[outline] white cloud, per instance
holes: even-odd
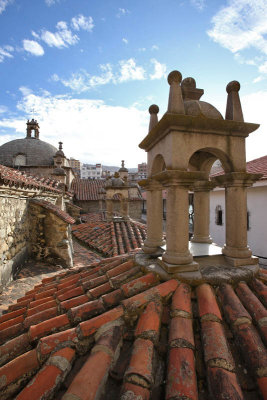
[[[32,94],[32,90],[29,88],[25,86],[21,86],[19,89],[19,90],[22,94],[24,97],[28,96]]]
[[[155,45],[152,45],[151,49],[152,51],[159,50],[159,46]]]
[[[267,4],[266,0],[228,0],[228,5],[220,9],[218,13],[214,15],[211,21],[213,26],[207,33],[212,39],[223,47],[229,50],[233,53],[254,49],[260,54],[264,55],[265,59],[267,54],[267,40],[266,36],[267,32]],[[265,69],[261,64],[258,56],[256,56],[254,60],[247,60],[252,64],[253,62],[261,68]]]
[[[122,42],[126,44],[128,44],[128,40],[126,38],[122,38]]]
[[[124,8],[119,8],[118,11],[117,15],[116,13],[117,18],[119,18],[126,15],[130,13],[129,10],[128,10]]]
[[[162,64],[155,59],[151,59],[151,61],[154,65],[154,73],[152,74],[150,74],[150,79],[154,80],[156,79],[160,79],[164,77],[166,77],[166,71],[167,69],[166,64]]]
[[[0,105],[0,114],[6,113],[8,110],[8,108],[6,106],[2,105]]]
[[[2,14],[5,10],[7,6],[13,2],[13,0],[0,0],[0,14]]]
[[[79,31],[80,29],[85,30],[89,32],[92,32],[94,25],[92,16],[86,17],[85,16],[81,14],[77,16],[72,18],[72,21],[71,19],[73,29]]]
[[[4,61],[6,57],[7,58],[13,58],[13,55],[11,54],[14,50],[15,49],[11,46],[7,45],[6,46],[0,47],[0,63]]]
[[[124,82],[132,80],[144,80],[145,78],[145,71],[143,67],[139,66],[137,66],[135,61],[133,58],[129,58],[131,59],[119,61],[120,69],[120,76],[118,77],[118,81],[120,82]]]
[[[204,9],[205,5],[205,0],[190,0],[191,4],[196,8],[201,11]]]
[[[55,4],[60,2],[60,0],[45,0],[45,3],[49,6],[51,6]]]
[[[27,39],[23,40],[23,46],[24,50],[36,56],[40,56],[44,55],[44,50],[42,46],[37,42],[32,40],[28,40]]]
[[[146,161],[146,153],[138,148],[138,145],[145,136],[147,132],[148,119],[149,115],[146,111],[141,111],[133,107],[128,108],[124,107],[111,106],[100,100],[80,99],[56,96],[39,96],[30,94],[23,97],[21,101],[18,105],[18,109],[25,115],[24,118],[0,119],[0,127],[12,129],[24,136],[26,127],[25,122],[34,107],[36,117],[40,125],[40,135],[41,139],[57,146],[59,139],[63,140],[63,146],[66,156],[77,158],[85,162],[101,162],[110,165],[119,165],[121,159],[125,159],[127,167],[136,167],[138,162]]]
[[[65,47],[76,44],[79,40],[78,36],[72,33],[72,32],[68,27],[67,23],[64,21],[59,21],[56,26],[56,30],[57,29],[55,33],[45,30],[43,30],[41,34],[41,38],[48,46],[60,48]]]
[[[265,79],[264,78],[263,76],[259,76],[257,77],[253,80],[253,83],[257,83]]]

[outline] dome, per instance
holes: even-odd
[[[188,115],[197,116],[202,115],[205,117],[209,118],[218,119],[223,119],[223,117],[221,113],[213,106],[209,103],[203,101],[197,100],[186,100],[185,102],[184,100],[185,114]]]
[[[0,164],[7,166],[23,165],[28,166],[45,166],[54,165],[54,157],[58,150],[52,145],[39,139],[31,138],[26,138],[22,139],[19,139],[8,142],[1,146],[0,147]]]

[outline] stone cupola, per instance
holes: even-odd
[[[239,266],[257,264],[258,260],[253,255],[247,244],[247,220],[246,189],[261,176],[257,174],[250,174],[246,172],[245,138],[258,128],[258,124],[244,122],[239,95],[240,84],[236,81],[230,82],[227,86],[227,104],[225,120],[219,111],[211,104],[200,100],[205,90],[197,88],[195,79],[191,77],[183,79],[180,71],[172,71],[167,78],[170,86],[168,108],[159,122],[157,116],[159,109],[156,105],[149,106],[150,117],[149,132],[139,146],[147,152],[148,179],[141,181],[141,185],[147,190],[147,238],[143,247],[143,252],[154,257],[164,243],[163,239],[162,218],[162,190],[167,189],[166,238],[166,248],[162,256],[162,267],[169,273],[196,271],[200,268],[189,249],[188,198],[189,191],[194,193],[194,203],[195,213],[193,242],[209,244],[213,241],[209,234],[209,192],[216,186],[225,187],[226,211],[226,232],[225,245],[222,250],[222,256],[227,263],[233,266]],[[224,175],[209,179],[210,168],[218,158],[225,171]]]
[[[118,171],[119,175],[119,177],[125,180],[128,180],[128,170],[125,166],[125,162],[123,159],[121,162],[121,167]]]

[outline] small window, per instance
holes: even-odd
[[[26,164],[26,156],[22,154],[20,154],[16,156],[14,160],[14,166],[25,166]]]
[[[247,231],[250,230],[251,226],[250,225],[250,212],[247,212]]]
[[[222,226],[223,224],[223,213],[222,209],[220,205],[217,205],[215,211],[215,221],[216,225],[218,225]]]

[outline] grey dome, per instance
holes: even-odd
[[[53,157],[57,153],[58,149],[46,142],[33,138],[25,138],[23,139],[17,139],[4,144],[5,145],[0,146],[0,164],[7,166],[14,166],[14,161],[16,156],[20,155],[25,156],[26,160],[24,165],[29,166],[45,166],[54,165],[54,161]]]
[[[213,106],[209,103],[203,101],[197,100],[186,100],[185,102],[184,100],[185,113],[186,115],[190,115],[194,116],[203,115],[204,117],[216,119],[223,119],[223,117],[221,113]]]

